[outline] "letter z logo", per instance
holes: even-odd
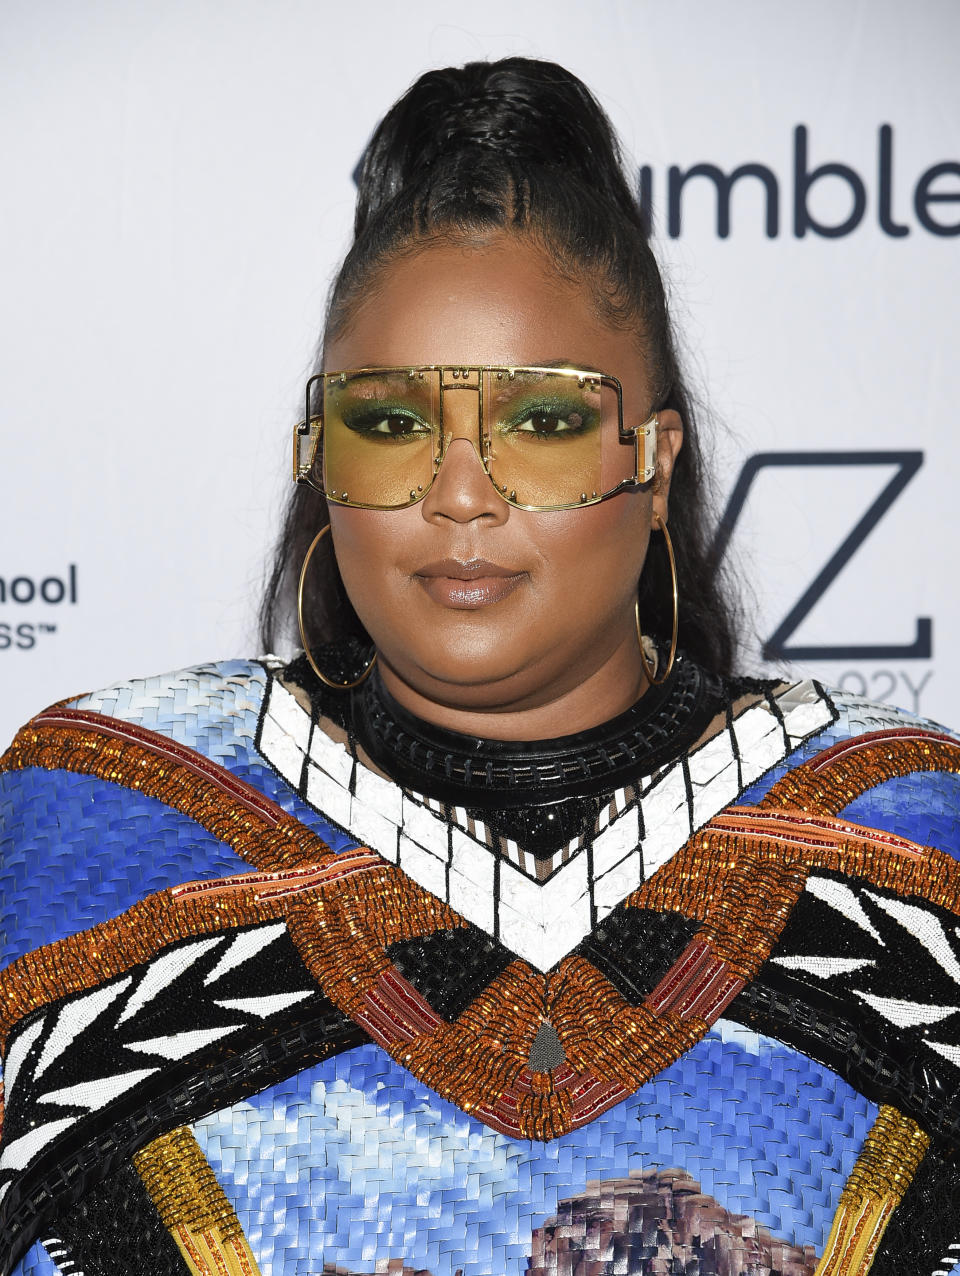
[[[715,564],[719,565],[728,547],[731,536],[745,505],[752,486],[761,471],[769,467],[851,466],[892,465],[896,467],[892,477],[764,644],[763,655],[768,660],[851,660],[926,659],[932,656],[932,620],[928,617],[916,618],[915,640],[911,644],[819,645],[813,646],[789,645],[789,640],[851,558],[888,511],[923,464],[923,451],[888,452],[857,451],[853,452],[771,452],[754,454],[745,461],[719,524],[713,548]]]

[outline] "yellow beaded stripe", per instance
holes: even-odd
[[[193,1276],[259,1276],[259,1269],[245,1238],[236,1214],[203,1154],[189,1127],[181,1127],[156,1139],[134,1156],[133,1162],[164,1225],[170,1232]]]
[[[843,1190],[823,1255],[814,1276],[865,1276],[870,1270],[885,1229],[894,1211],[902,1200],[930,1144],[930,1139],[912,1119],[887,1105],[881,1107],[877,1118],[865,1141],[853,1170]]]

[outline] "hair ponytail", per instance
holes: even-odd
[[[424,75],[402,96],[381,122],[368,145],[361,165],[354,233],[359,238],[367,225],[403,192],[447,188],[445,193],[484,198],[485,191],[463,180],[462,161],[475,162],[485,149],[511,174],[516,191],[523,188],[529,168],[561,170],[568,178],[589,173],[588,183],[602,199],[613,201],[627,218],[638,219],[637,209],[623,175],[618,145],[608,119],[585,84],[554,63],[510,57],[496,63],[471,63],[460,69],[437,70]]]

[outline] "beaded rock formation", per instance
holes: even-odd
[[[812,1276],[817,1264],[812,1246],[798,1248],[778,1238],[747,1216],[733,1214],[708,1195],[701,1192],[699,1183],[683,1170],[669,1169],[591,1183],[584,1194],[562,1203],[557,1215],[534,1232],[528,1276],[662,1276],[693,1272],[700,1276]]]
[[[401,1259],[391,1259],[383,1263],[378,1261],[374,1276],[432,1276],[432,1273],[425,1269],[417,1269],[404,1264]],[[324,1264],[318,1276],[356,1276],[350,1269],[337,1264]],[[458,1269],[454,1276],[462,1276],[462,1272]]]

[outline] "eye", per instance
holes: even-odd
[[[578,432],[584,428],[585,420],[583,413],[577,410],[561,411],[544,408],[531,412],[526,418],[512,427],[515,432],[530,433],[543,437],[548,437]]]
[[[430,436],[430,427],[416,416],[406,411],[386,409],[381,406],[357,412],[342,413],[344,422],[349,430],[366,435],[381,438],[410,439],[414,437]]]
[[[408,436],[414,434],[424,434],[429,433],[429,429],[421,422],[415,418],[403,413],[390,413],[366,428],[372,433],[394,436]]]

